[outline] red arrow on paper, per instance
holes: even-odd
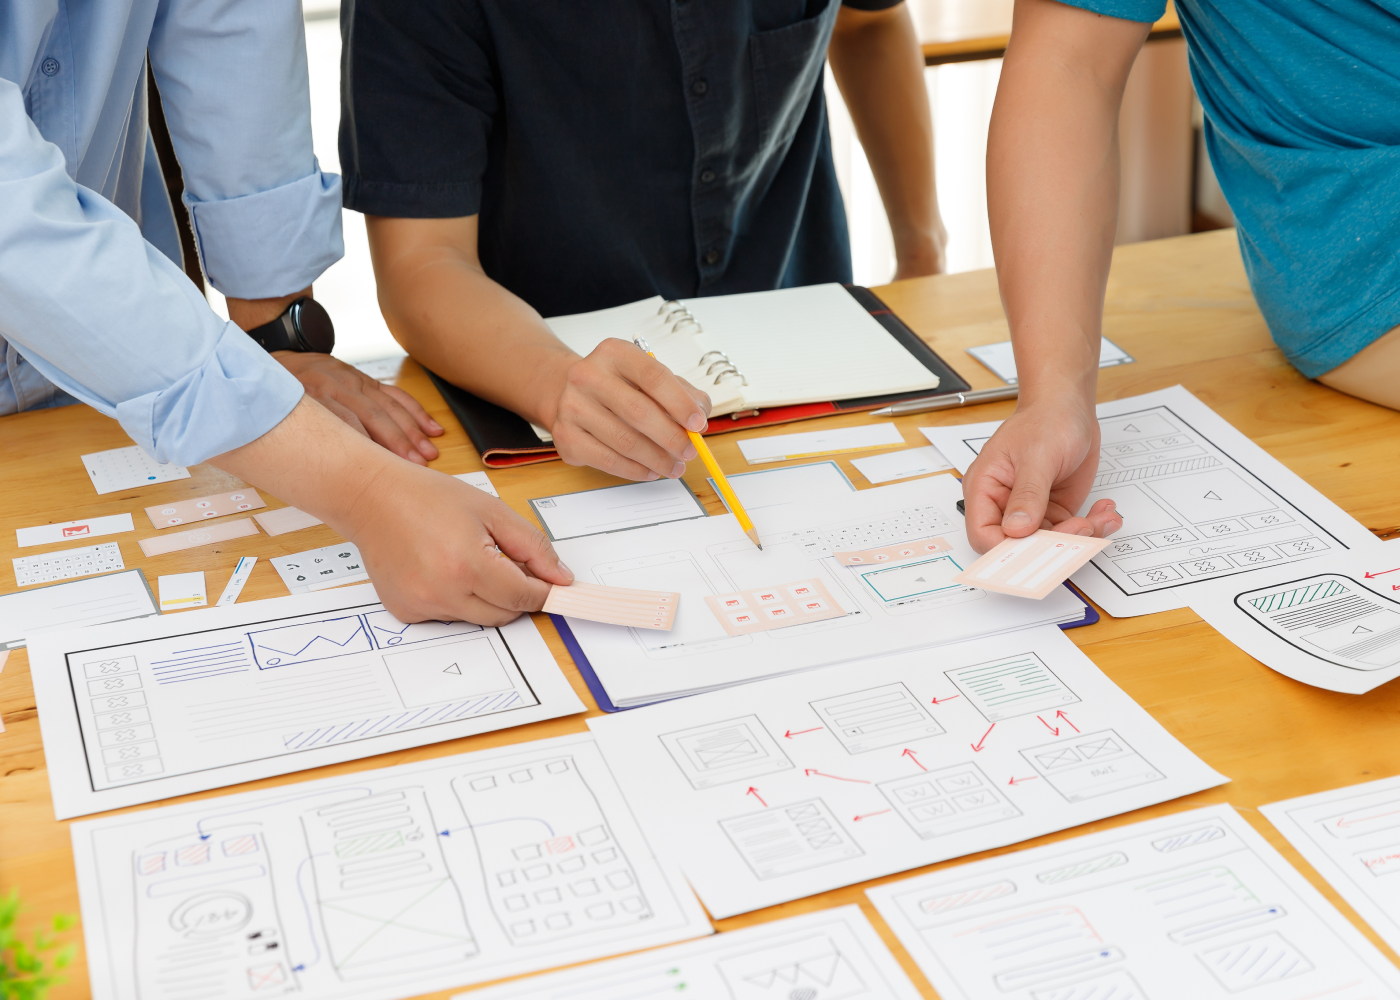
[[[784,737],[790,739],[796,735],[799,735],[819,730],[825,727],[815,727],[810,729],[794,732],[789,730],[784,733]]]
[[[1376,577],[1400,570],[1400,566],[1391,570],[1381,571],[1377,573],[1366,572],[1363,577],[1367,579],[1372,579]]]
[[[924,771],[928,770],[917,758],[915,752],[909,749],[904,749],[901,756],[907,756],[918,766]]]
[[[1012,777],[1008,783],[1011,787],[1030,780],[1036,780],[1039,776],[1032,776],[1025,778],[1020,778]]]
[[[993,723],[982,737],[977,744],[972,744],[971,747],[974,752],[979,752],[983,749],[983,745],[987,737],[995,727],[996,723]]]
[[[937,705],[960,697],[960,695],[954,695],[941,699],[934,697],[931,702],[932,704]]]
[[[821,776],[843,781],[869,784],[872,782],[862,779],[857,779],[845,778],[824,773],[814,769],[804,769],[805,776]]]
[[[1058,736],[1060,731],[1058,727],[1053,727],[1037,714],[1037,719],[1042,722],[1042,724],[1052,731],[1053,735]]]
[[[1075,730],[1076,734],[1081,732],[1063,712],[1064,711],[1057,710],[1056,714],[1056,718],[1064,721],[1068,725]]]
[[[1396,814],[1399,810],[1392,809],[1382,812],[1372,813],[1360,816],[1351,820],[1346,816],[1339,817],[1336,823],[1337,828],[1345,829],[1363,822],[1367,822]]]
[[[757,792],[756,788],[750,786],[747,790],[745,794],[754,796],[764,808],[767,808],[767,804]]]
[[[867,814],[860,814],[853,817],[853,821],[857,821],[891,812],[891,808],[878,811]]]

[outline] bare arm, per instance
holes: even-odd
[[[611,339],[583,359],[557,340],[534,309],[486,275],[477,254],[478,218],[408,219],[368,216],[368,233],[382,311],[393,334],[414,356],[443,377],[552,431],[562,458],[570,464],[592,466],[622,477],[639,480],[681,476],[694,453],[685,431],[705,429],[709,399],[629,343]]]
[[[922,51],[906,3],[881,11],[865,11],[844,7],[840,10],[828,54],[834,76],[853,119],[858,136],[868,158],[890,222],[898,264],[896,279],[942,272],[946,234],[938,211],[934,175],[932,123],[925,84]]]
[[[1020,386],[1017,409],[983,449],[964,481],[969,539],[982,552],[1006,537],[1022,537],[1043,526],[1077,534],[1107,535],[1123,523],[1108,500],[1100,501],[1087,519],[1075,516],[1089,491],[1097,467],[1099,436],[1095,405],[1103,303],[1116,223],[1119,185],[1118,114],[1128,74],[1150,25],[1100,15],[1050,0],[1017,0],[1011,41],[1006,54],[991,123],[987,159],[989,214],[1002,300],[1010,326]]]

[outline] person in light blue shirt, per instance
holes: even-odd
[[[158,462],[210,462],[316,514],[358,545],[387,607],[406,619],[456,617],[493,625],[540,606],[550,584],[572,580],[538,532],[488,495],[420,466],[437,453],[424,433],[442,432],[406,394],[384,388],[324,354],[269,354],[244,332],[274,319],[342,254],[339,178],[321,172],[312,151],[306,58],[300,4],[293,0],[0,0],[0,415],[81,401],[112,417]],[[185,197],[207,280],[227,296],[232,322],[220,320],[181,269],[177,231],[148,128],[146,78],[148,56],[184,177]],[[366,431],[399,453],[380,448],[355,430]]]
[[[1305,376],[1362,399],[1400,410],[1400,0],[1176,0],[1193,80],[1205,114],[1204,144],[1236,220],[1239,246],[1255,299],[1282,354]],[[1129,69],[1166,0],[1017,0],[1011,38],[1001,76],[987,149],[989,210],[999,278],[1021,379],[1017,411],[985,446],[964,481],[969,537],[981,551],[1044,526],[1084,534],[1108,534],[1124,523],[1107,498],[1077,517],[1097,471],[1098,433],[1094,407],[1102,312],[1118,199],[1117,122]]]

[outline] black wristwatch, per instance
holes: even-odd
[[[272,321],[247,331],[248,335],[269,352],[283,350],[296,352],[331,353],[335,342],[333,323],[328,313],[320,304],[310,297],[301,297],[292,302],[282,314]]]

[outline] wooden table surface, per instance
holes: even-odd
[[[1137,360],[1100,373],[1101,401],[1181,384],[1382,538],[1400,534],[1399,487],[1400,414],[1343,396],[1298,375],[1274,348],[1248,289],[1232,230],[1119,247],[1109,283],[1104,333]],[[1400,774],[1400,682],[1358,698],[1310,688],[1270,671],[1227,642],[1187,609],[1130,619],[1111,619],[1067,633],[1100,668],[1205,762],[1234,780],[1218,788],[1016,846],[1029,846],[1213,803],[1231,803],[1392,959],[1397,959],[1256,811],[1262,803]],[[237,481],[208,466],[194,467],[191,479],[96,497],[78,457],[83,453],[129,445],[118,425],[82,405],[5,417],[0,423],[0,592],[12,590],[15,527],[123,512],[136,513],[137,533],[114,536],[128,567],[142,567],[153,586],[157,575],[203,570],[216,596],[241,555],[261,556],[242,599],[272,598],[286,592],[266,558],[333,543],[338,537],[324,526],[272,538],[262,535],[147,560],[133,540],[155,534],[139,511],[149,504],[232,489]],[[0,892],[18,886],[35,917],[79,909],[67,824],[54,821],[26,653],[19,649],[0,673],[0,714],[8,731],[0,735]],[[999,382],[963,351],[1008,337],[991,270],[908,281],[878,289],[894,310],[979,389]],[[585,715],[577,715],[186,797],[196,799],[583,731]],[[604,473],[552,463],[489,473],[506,502],[529,518],[527,498],[616,483]],[[417,397],[446,428],[436,468],[451,474],[482,469],[477,455],[420,368],[406,361],[397,383]],[[926,997],[936,996],[866,901],[862,884],[718,922],[721,931],[842,904],[860,903]],[[909,446],[925,443],[916,427],[1003,418],[1014,408],[1007,402],[897,419]],[[593,703],[546,615],[535,621],[583,702]],[[745,469],[735,438],[774,433],[768,430],[710,438],[717,457],[727,469]],[[712,513],[723,511],[696,461],[685,478]],[[54,992],[55,1000],[89,995],[81,954],[68,983]],[[871,418],[855,414],[824,418],[822,426],[860,425]],[[857,486],[869,486],[845,456],[838,462]]]

